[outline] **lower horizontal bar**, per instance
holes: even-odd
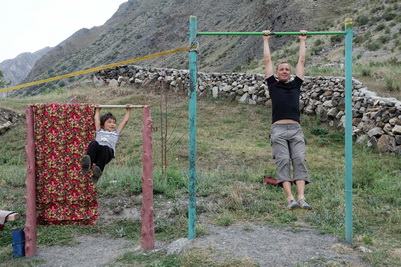
[[[98,107],[103,108],[125,108],[128,106],[126,105],[98,105]],[[129,105],[130,108],[142,108],[146,107],[146,105]]]
[[[262,32],[199,32],[196,34],[201,35],[266,35]],[[323,31],[321,32],[306,32],[306,35],[331,35],[342,34],[346,34],[346,31]],[[270,35],[301,35],[301,33],[299,32],[271,32]]]

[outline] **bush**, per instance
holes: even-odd
[[[369,20],[370,20],[368,16],[364,15],[361,15],[357,17],[355,23],[356,21],[356,25],[359,26],[363,26],[367,24],[368,24]]]
[[[324,41],[320,39],[317,39],[314,43],[315,46],[319,46],[325,43],[324,42]]]
[[[323,46],[316,46],[311,49],[311,54],[315,55],[319,55],[318,54],[321,50],[322,52]]]
[[[391,12],[389,13],[384,14],[383,18],[387,21],[393,20],[397,15],[394,13]]]
[[[384,9],[384,6],[380,6],[372,8],[371,13],[372,15],[376,15],[377,12]]]
[[[386,84],[386,89],[389,91],[400,91],[400,87],[398,86],[392,78],[387,77],[385,80]]]
[[[389,36],[387,35],[383,35],[379,37],[378,40],[380,43],[384,44],[388,42],[389,40]]]
[[[369,69],[363,68],[361,71],[362,76],[369,77],[371,76],[371,69]]]
[[[331,36],[330,40],[332,45],[336,44],[342,41],[343,40],[343,36],[338,35],[334,35],[332,36]]]
[[[367,49],[371,51],[376,51],[380,49],[381,45],[376,41],[371,41],[373,42],[368,43],[366,46]]]
[[[385,25],[382,23],[378,25],[375,29],[377,31],[381,31],[381,30],[385,29]]]
[[[355,36],[353,40],[355,44],[358,44],[363,42],[364,41],[364,37],[360,35],[356,35],[358,36]]]
[[[376,24],[380,19],[377,17],[374,16],[370,18],[368,25],[370,27]]]
[[[328,134],[328,130],[324,128],[320,127],[312,127],[311,132],[312,134],[317,136],[326,135]]]

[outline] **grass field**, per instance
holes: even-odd
[[[201,200],[197,209],[200,217],[206,216],[210,222],[219,225],[230,225],[240,220],[262,221],[271,226],[290,226],[302,222],[322,233],[336,234],[340,239],[345,239],[345,203],[344,138],[341,130],[329,128],[314,117],[302,115],[302,126],[308,142],[307,161],[311,181],[306,190],[306,196],[314,210],[299,216],[286,209],[284,194],[280,188],[273,187],[263,182],[264,175],[275,176],[275,168],[268,137],[270,128],[270,107],[259,105],[242,105],[222,99],[198,98],[197,115],[197,195]],[[19,99],[0,99],[0,106],[23,113],[27,103],[64,103],[71,95],[88,96],[88,103],[113,104],[150,104],[154,124],[153,141],[155,212],[155,236],[157,240],[172,241],[187,235],[188,155],[188,96],[169,93],[166,102],[161,101],[162,96],[152,91],[146,92],[142,89],[122,88],[116,90],[87,88],[64,90],[36,97]],[[354,247],[363,246],[373,251],[366,254],[365,260],[376,266],[396,266],[400,262],[401,236],[401,166],[400,155],[386,153],[355,144],[353,158],[353,219]],[[142,115],[140,110],[134,110],[118,146],[118,157],[108,165],[98,184],[98,196],[103,205],[110,207],[119,203],[116,199],[140,199],[141,189],[141,135]],[[0,209],[13,210],[25,215],[25,125],[23,119],[16,127],[1,136],[0,159],[2,166],[0,173]],[[64,226],[38,226],[38,244],[43,247],[71,243],[74,236],[85,234],[127,238],[136,244],[140,244],[140,221],[136,219],[104,220],[101,216],[96,226],[88,227]],[[34,266],[38,264],[37,259],[12,259],[11,230],[24,225],[24,219],[6,225],[0,236],[0,266]],[[162,251],[145,258],[139,255],[126,255],[121,261],[140,266],[189,266],[191,262],[190,256],[167,256]],[[167,143],[162,142],[163,128],[160,122],[161,116],[168,119]],[[160,210],[169,205],[172,210],[166,218]],[[163,164],[161,153],[163,145],[168,150]],[[112,110],[118,119],[122,117],[124,110]],[[204,234],[202,223],[198,222],[198,235]],[[166,165],[166,174],[162,172],[162,164]],[[191,255],[201,259],[208,255]]]

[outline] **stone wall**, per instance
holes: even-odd
[[[353,95],[352,99],[353,105],[353,134],[357,142],[364,143],[370,147],[377,147],[384,150],[401,154],[401,102],[393,98],[382,98],[370,92],[361,82],[353,79]],[[267,105],[271,102],[267,86],[263,83],[265,76],[260,74],[229,73],[204,73],[198,72],[198,95],[209,97],[222,97],[245,104],[254,104]],[[344,128],[345,120],[344,112],[345,108],[345,99],[344,94],[345,80],[341,77],[305,77],[300,100],[301,112],[308,114],[314,114],[334,127]],[[115,87],[127,85],[131,85],[147,87],[151,85],[157,86],[161,81],[165,81],[171,91],[187,93],[189,82],[189,70],[182,70],[155,68],[149,68],[131,65],[126,65],[100,71],[93,75],[94,86],[108,86]]]
[[[16,125],[16,123],[25,115],[20,114],[8,109],[0,107],[0,135],[4,134],[6,132]]]

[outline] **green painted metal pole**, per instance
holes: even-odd
[[[262,32],[199,32],[196,34],[201,35],[264,35],[264,33]],[[323,31],[321,32],[307,32],[306,35],[331,35],[342,34],[346,34],[346,31]],[[271,32],[270,35],[300,35],[300,32]]]
[[[189,196],[188,219],[188,239],[194,239],[196,236],[196,167],[196,95],[197,73],[197,53],[196,49],[191,49],[189,53],[189,77],[190,81],[189,104]],[[196,39],[197,35],[197,17],[191,15],[190,19],[189,44],[190,47],[197,47],[197,43]]]
[[[346,242],[352,243],[353,230],[352,219],[352,41],[353,35],[352,24],[352,20],[346,20],[346,31],[334,31],[312,32],[307,32],[306,35],[332,35],[341,34],[345,35],[345,114],[346,118],[345,125],[345,174],[346,182],[345,186],[346,210]],[[197,35],[264,35],[264,32],[198,32]],[[273,32],[269,35],[300,35],[300,32]],[[196,52],[195,54],[195,74],[196,72]],[[190,76],[191,74],[191,60],[190,58]],[[191,160],[191,149],[190,151],[190,162]],[[190,132],[191,130],[191,120],[190,122]],[[190,168],[190,176],[191,174],[191,166]],[[194,79],[196,82],[196,77]],[[190,100],[191,102],[192,96]],[[191,111],[191,104],[190,109]]]
[[[346,211],[345,221],[346,227],[345,231],[346,237],[346,241],[351,244],[353,240],[353,229],[352,206],[352,147],[352,39],[353,37],[352,20],[346,20],[345,50],[345,114],[346,118],[345,123],[345,168],[346,180],[345,189]]]

